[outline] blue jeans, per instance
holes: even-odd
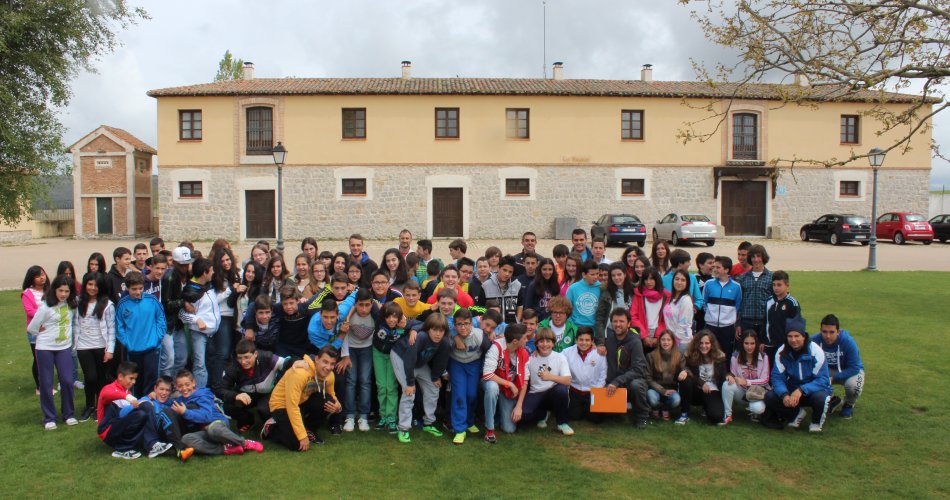
[[[512,413],[517,403],[517,400],[508,398],[500,393],[500,389],[497,383],[493,381],[483,381],[484,394],[485,424],[487,430],[495,430],[495,423],[496,409],[500,410],[500,416],[499,421],[501,430],[507,433],[513,433],[516,429],[516,425],[512,420]]]
[[[191,332],[193,357],[192,362],[192,372],[194,376],[197,388],[207,387],[208,378],[208,374],[206,366],[206,352],[207,346],[210,340],[208,336],[196,330]]]
[[[646,392],[651,409],[660,409],[661,405],[663,410],[671,411],[680,406],[681,399],[679,393],[675,392],[670,396],[666,396],[651,388]]]
[[[161,345],[162,347],[160,367],[161,374],[173,377],[186,365],[187,359],[187,338],[184,330],[175,330],[167,334],[163,337]]]
[[[371,408],[372,400],[372,393],[371,395],[373,367],[372,346],[361,348],[349,348],[350,360],[352,365],[347,374],[346,396],[344,405],[346,418],[354,418],[357,412],[356,403],[357,384],[359,384],[359,418],[367,418]]]
[[[218,330],[209,342],[207,357],[208,381],[210,387],[216,386],[221,379],[229,360],[233,356],[232,347],[234,332],[235,318],[232,316],[221,316]]]
[[[480,359],[467,363],[462,363],[450,358],[448,365],[448,370],[452,386],[451,395],[451,421],[453,429],[456,433],[465,432],[467,428],[475,424],[474,412],[476,403],[478,384],[481,378],[481,367],[482,363]]]

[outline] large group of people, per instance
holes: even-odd
[[[593,406],[591,392],[603,390],[608,399],[625,393],[627,413],[635,429],[668,420],[684,426],[693,414],[721,427],[738,419],[737,405],[747,408],[748,418],[772,428],[800,427],[810,412],[809,431],[821,432],[832,411],[850,419],[864,384],[864,370],[856,341],[831,313],[821,319],[820,332],[809,337],[799,304],[790,294],[789,274],[768,269],[769,255],[763,246],[742,242],[736,258],[702,252],[695,257],[658,239],[647,254],[635,245],[625,248],[618,263],[607,259],[605,242],[576,229],[569,245],[556,244],[550,257],[538,254],[536,234],[524,232],[521,252],[508,256],[495,246],[473,260],[463,239],[449,242],[450,263],[433,257],[433,243],[402,230],[397,246],[384,252],[378,265],[364,250],[361,235],[351,235],[346,252],[321,251],[315,238],[305,238],[292,260],[261,240],[244,259],[234,254],[228,241],[217,239],[205,254],[186,241],[169,250],[162,239],[114,249],[110,269],[101,253],[91,254],[80,276],[71,262],[61,262],[53,279],[39,265],[27,269],[22,295],[28,341],[34,354],[33,376],[46,430],[57,429],[56,390],[61,394],[61,417],[67,426],[95,419],[99,436],[119,458],[155,457],[173,449],[182,461],[197,453],[211,455],[262,452],[265,440],[300,452],[323,442],[320,432],[327,428],[334,435],[377,428],[408,444],[415,429],[439,438],[447,430],[457,446],[476,433],[489,443],[527,426],[547,427],[551,422],[562,435],[573,435],[572,421],[585,420],[599,424],[623,419]],[[74,390],[84,390],[86,406],[78,413],[74,407]],[[844,385],[843,397],[834,395],[833,384]]]

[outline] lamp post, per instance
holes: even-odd
[[[873,171],[872,217],[871,218],[871,230],[869,248],[869,259],[867,269],[869,271],[877,271],[876,256],[877,239],[876,234],[877,210],[877,197],[878,175],[879,168],[883,163],[886,153],[882,150],[878,148],[874,148],[868,152],[869,161]]]
[[[277,177],[278,181],[277,194],[277,207],[278,211],[277,230],[277,249],[282,255],[284,250],[284,244],[282,228],[283,215],[282,208],[282,168],[285,161],[287,150],[283,147],[281,142],[278,142],[276,146],[272,150],[272,154],[274,161],[277,166]]]

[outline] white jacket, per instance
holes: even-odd
[[[104,348],[106,352],[114,353],[115,339],[115,309],[112,303],[108,301],[103,311],[102,319],[96,318],[94,311],[97,304],[91,300],[87,306],[87,311],[75,311],[77,328],[74,333],[76,340],[74,350],[83,350]]]
[[[65,302],[50,307],[43,301],[27,328],[27,332],[36,337],[35,350],[56,351],[72,348],[73,335],[75,324],[75,317],[74,310],[67,306]]]
[[[605,386],[606,382],[606,358],[597,352],[596,347],[592,347],[591,351],[586,355],[586,359],[582,360],[575,344],[562,351],[562,355],[567,358],[572,378],[571,386],[577,390],[587,392],[592,388],[601,388]]]
[[[209,288],[202,296],[195,305],[196,313],[188,313],[183,307],[179,314],[180,319],[193,331],[198,331],[211,338],[217,331],[221,316],[216,294],[213,288]],[[204,321],[207,326],[203,329],[198,329],[197,322],[198,318]]]

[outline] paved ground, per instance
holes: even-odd
[[[103,253],[111,266],[111,251],[118,246],[133,246],[134,242],[126,240],[76,240],[59,238],[35,240],[21,244],[0,246],[0,289],[20,288],[26,268],[37,263],[53,274],[60,260],[72,260],[79,274],[84,273],[87,256],[96,251]],[[859,270],[867,267],[868,247],[848,243],[837,247],[822,243],[763,239],[751,241],[763,244],[771,255],[770,270]],[[916,242],[898,246],[888,242],[881,242],[878,247],[878,268],[887,271],[916,270],[950,271],[950,244],[936,242],[928,247]],[[482,255],[488,246],[498,246],[504,253],[517,253],[521,248],[518,240],[473,240],[469,242],[469,256]],[[723,239],[710,249],[703,245],[694,245],[683,247],[694,256],[704,250],[734,258],[739,239]],[[393,241],[366,241],[366,249],[377,262],[385,250],[397,244]],[[320,250],[345,251],[347,247],[345,241],[320,241]],[[434,254],[448,261],[448,240],[436,240]],[[550,255],[552,246],[569,241],[541,240],[536,248],[543,254]],[[233,246],[240,257],[249,257],[251,243],[242,243]],[[623,251],[623,247],[610,247],[607,256],[617,261]],[[288,241],[287,246],[291,255],[298,253],[299,241]],[[199,242],[195,247],[206,252],[210,247],[210,242]]]

